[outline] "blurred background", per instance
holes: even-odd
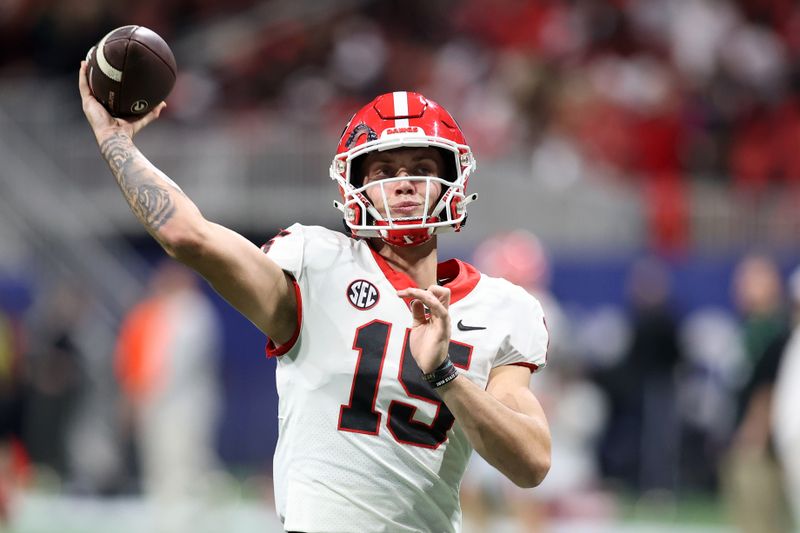
[[[272,510],[271,459],[277,434],[274,362],[264,357],[264,337],[189,273],[169,263],[128,210],[82,116],[75,77],[87,50],[113,28],[127,24],[146,25],[168,40],[180,72],[165,115],[137,137],[137,145],[195,201],[207,217],[235,229],[259,245],[295,221],[342,229],[327,171],[341,130],[354,111],[381,92],[414,89],[441,103],[458,119],[479,162],[469,190],[480,194],[464,232],[439,239],[443,257],[457,256],[526,287],[544,301],[553,337],[547,370],[533,377],[532,387],[546,409],[553,433],[553,469],[536,491],[515,490],[476,460],[463,483],[465,531],[759,531],[793,531],[791,509],[800,514],[797,452],[800,439],[792,407],[800,347],[792,335],[800,278],[790,276],[800,263],[800,5],[791,0],[314,0],[6,0],[0,3],[0,531],[281,531]]]

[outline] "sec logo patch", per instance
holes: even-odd
[[[375,306],[379,300],[379,293],[376,287],[368,281],[361,279],[352,282],[347,289],[347,297],[349,302],[358,309],[363,310],[368,310]]]

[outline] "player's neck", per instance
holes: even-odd
[[[396,247],[388,244],[379,239],[371,239],[371,245],[376,252],[384,258],[393,269],[405,273],[421,288],[426,288],[436,283],[437,267],[437,257],[436,237],[434,236],[427,242],[417,246],[405,247]]]

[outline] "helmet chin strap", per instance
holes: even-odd
[[[385,242],[390,245],[398,247],[406,247],[417,246],[427,242],[431,239],[434,233],[434,227],[428,227],[426,228],[420,228],[404,229],[400,228],[392,229],[383,229],[379,230],[380,238]],[[420,218],[416,218],[407,221],[408,224],[415,224],[419,220],[423,220]],[[432,216],[428,221],[437,221]],[[381,226],[380,221],[375,224]]]

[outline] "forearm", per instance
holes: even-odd
[[[543,412],[531,394],[531,398],[536,404],[534,409],[529,405],[519,405],[513,394],[503,398],[502,402],[461,374],[456,379],[436,391],[453,414],[477,452],[492,465],[519,486],[530,487],[540,484],[550,467],[550,434]],[[538,410],[537,416],[525,413]]]
[[[177,185],[151,163],[137,148],[128,134],[120,131],[113,131],[97,137],[101,153],[107,162],[125,198],[134,214],[144,227],[168,252],[172,252],[178,247],[182,236],[190,232],[193,226],[203,219],[196,207],[183,193]]]

